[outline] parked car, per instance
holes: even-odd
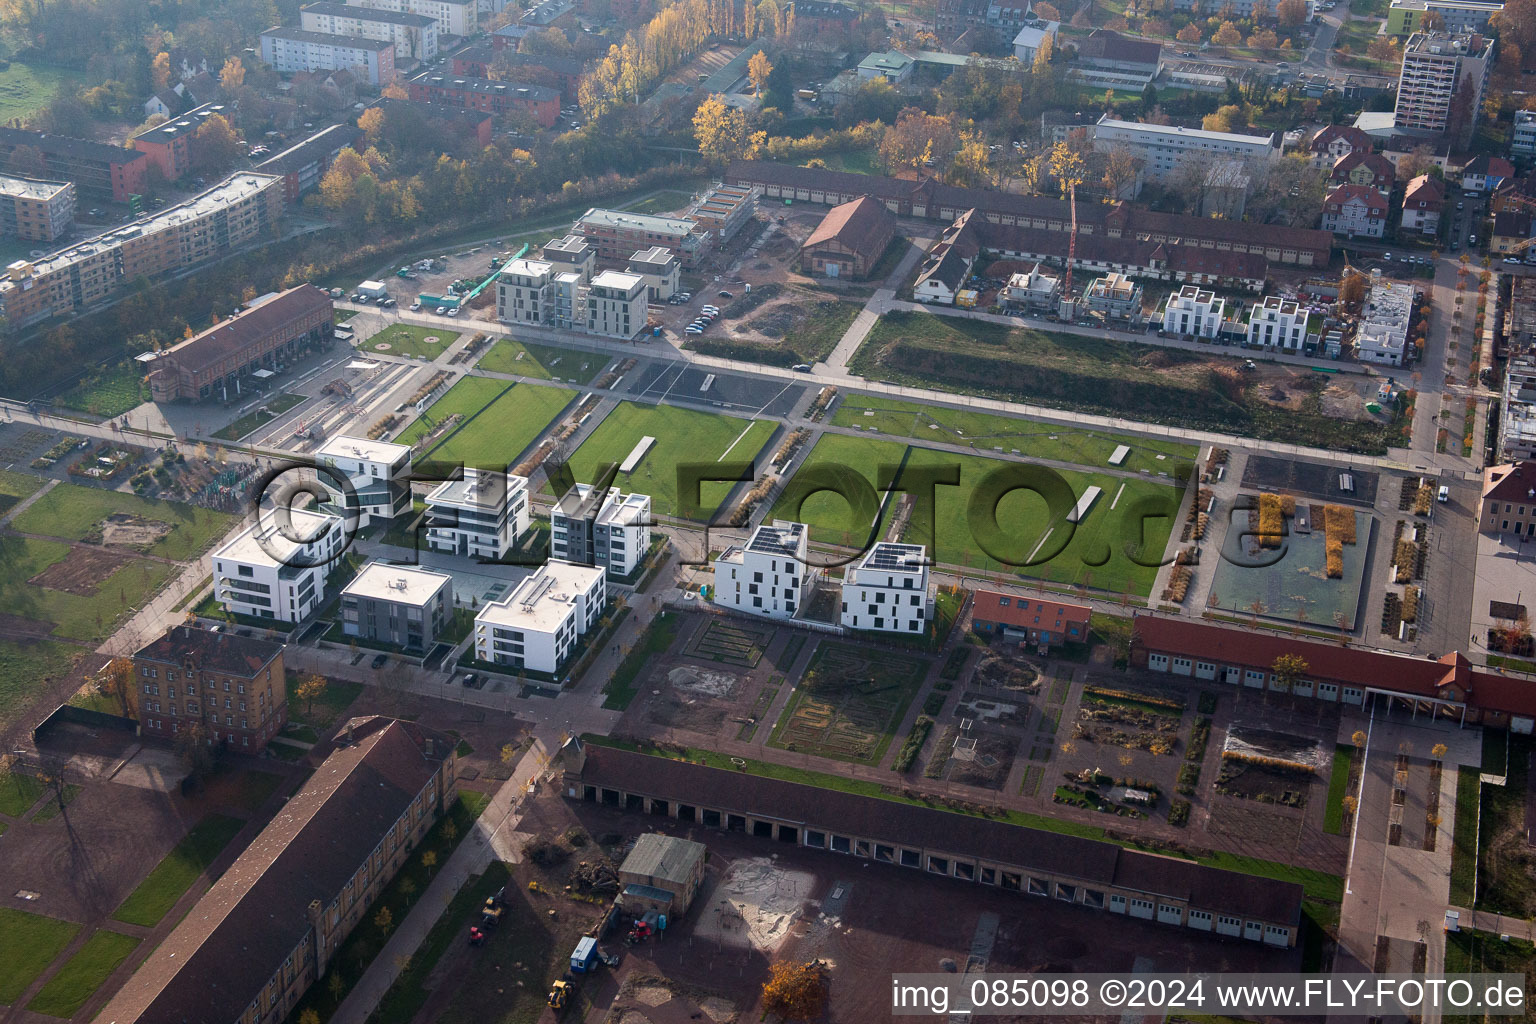
[[[478,679],[478,675],[474,673],[467,673],[462,680],[462,685],[467,688],[477,688]]]
[[[409,307],[409,310],[413,312],[421,310],[421,305],[420,301],[413,301]]]
[[[728,290],[723,289],[717,292],[718,297],[729,299],[733,297],[733,293]]]
[[[384,653],[379,653],[371,660],[371,669],[376,670],[380,669],[388,662],[388,655]]]
[[[799,364],[795,364],[791,369],[795,372],[807,373],[810,372],[811,368],[810,364],[801,363]]]
[[[443,306],[438,306],[434,312],[438,315],[447,315],[447,307]]]
[[[695,335],[703,334],[702,328],[694,325],[690,325],[684,329],[684,334]]]
[[[454,317],[458,316],[459,312],[459,307],[455,306],[456,307],[449,308],[446,314],[449,317]]]

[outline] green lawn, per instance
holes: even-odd
[[[113,417],[128,412],[149,399],[141,364],[129,360],[89,374],[54,400],[57,405],[86,412],[103,417]]]
[[[14,499],[11,503],[29,496],[41,488],[46,481],[35,476],[11,470],[0,470],[0,497]]]
[[[744,767],[733,763],[731,756],[697,748],[662,750],[588,732],[582,737],[585,742],[700,763],[713,767],[901,803],[932,807],[958,814],[969,813],[913,796],[908,796],[880,781],[860,779],[765,761],[748,760]],[[1297,882],[1305,887],[1307,898],[1341,903],[1344,883],[1343,877],[1280,863],[1225,853],[1205,852],[1191,858],[1200,863],[1257,876]],[[1111,842],[1127,848],[1137,848],[1133,841],[1119,839],[1097,826],[1016,810],[1004,810],[999,814],[977,815],[1043,831]]]
[[[307,400],[306,396],[292,393],[280,393],[268,399],[263,406],[237,419],[214,433],[213,437],[236,442]]]
[[[331,727],[339,716],[356,700],[363,690],[363,684],[334,680],[330,680],[322,695],[310,703],[299,698],[296,691],[303,678],[299,673],[289,672],[286,679],[286,691],[290,721],[305,725],[322,734]]]
[[[182,503],[157,500],[119,492],[65,483],[45,494],[12,522],[15,530],[69,540],[83,540],[95,532],[99,523],[113,513],[131,514],[172,525],[172,531],[149,548],[149,553],[177,560],[184,560],[200,554],[235,524],[236,516]]]
[[[602,355],[528,343],[509,338],[501,338],[477,362],[477,368],[487,371],[513,374],[531,378],[568,380],[583,384],[590,383],[610,360]]]
[[[403,324],[394,324],[356,346],[360,353],[394,355],[432,360],[441,354],[461,336],[458,332],[432,327],[425,327]],[[433,342],[425,341],[429,337],[437,339]]]
[[[688,464],[708,466],[723,461],[749,461],[755,458],[777,427],[770,421],[748,421],[734,417],[669,406],[654,406],[625,402],[615,408],[569,459],[576,481],[591,482],[601,464],[621,465],[643,436],[652,436],[657,440],[630,474],[618,474],[613,483],[624,490],[650,494],[656,515],[684,516],[677,484],[680,467]],[[725,498],[733,485],[721,483],[701,484],[703,514],[688,518],[707,519]]]
[[[1015,573],[1024,577],[1146,596],[1157,568],[1135,564],[1126,553],[1129,545],[1140,544],[1142,561],[1156,561],[1164,550],[1179,496],[1173,488],[1149,481],[1061,470],[1075,500],[1091,485],[1102,487],[1102,494],[1085,519],[1075,526],[1051,517],[1045,499],[1031,491],[1015,490],[994,499],[979,491],[978,485],[993,472],[1024,473],[1032,468],[978,456],[956,455],[879,439],[824,434],[780,497],[770,516],[808,522],[815,541],[859,548],[871,537],[871,523],[880,495],[874,491],[880,466],[906,466],[905,472],[940,467],[959,467],[959,486],[937,486],[934,511],[916,507],[907,537],[909,542],[937,545],[936,558],[940,563]],[[835,492],[810,493],[808,467],[846,467],[816,473],[854,473],[869,485],[866,506],[855,510]],[[987,537],[986,512],[994,512],[1002,534]],[[1135,510],[1161,507],[1163,514],[1139,523]],[[973,501],[978,508],[977,529],[971,528]],[[1146,537],[1131,536],[1138,525],[1145,525]],[[880,525],[881,536],[894,505]]]
[[[33,642],[0,641],[0,728],[13,724],[17,718],[27,712],[40,691],[49,681],[61,678],[70,671],[75,659],[85,653],[85,648],[52,639],[45,639]]]
[[[1324,815],[1324,832],[1331,834],[1341,834],[1344,816],[1343,800],[1346,795],[1350,767],[1355,748],[1350,745],[1338,744],[1333,757]]]
[[[43,785],[31,775],[12,771],[0,772],[0,813],[12,817],[20,817],[36,803],[44,791]]]
[[[508,382],[478,377],[463,377],[426,410],[425,414],[406,427],[396,439],[397,443],[411,444],[429,432],[432,427],[450,416],[457,415],[467,418],[483,409],[509,386]]]
[[[1480,773],[1477,769],[1463,766],[1458,768],[1458,774],[1453,826],[1453,843],[1450,882],[1450,902],[1456,905],[1470,908],[1473,904],[1478,866],[1478,819],[1481,790]]]
[[[138,938],[107,930],[97,930],[27,1004],[27,1010],[65,1019],[72,1017],[140,943]]]
[[[1525,817],[1529,757],[1533,742],[1527,737],[1512,738],[1509,747],[1509,769],[1505,786],[1482,786],[1478,830],[1477,887],[1477,908],[1522,918],[1536,914],[1536,878],[1529,868],[1529,853],[1525,841],[1527,823]],[[1456,866],[1453,856],[1453,874]]]
[[[605,696],[603,708],[621,710],[627,708],[637,694],[635,679],[651,657],[665,651],[674,641],[682,621],[675,613],[663,611],[652,620],[639,640],[627,654],[603,688]]]
[[[620,208],[632,212],[646,214],[667,214],[683,210],[689,204],[691,197],[689,193],[674,191],[663,191],[650,196],[638,202]]]
[[[198,823],[159,863],[123,902],[112,916],[115,920],[152,928],[165,916],[188,889],[244,826],[241,820],[218,814],[211,814]]]
[[[462,464],[469,467],[504,469],[518,461],[522,454],[577,396],[570,390],[531,384],[518,384],[503,392],[477,415],[462,422],[428,452],[426,459]]]
[[[12,1005],[69,943],[80,928],[78,924],[0,906],[0,1005]]]
[[[95,592],[88,595],[67,592],[29,583],[29,579],[70,556],[71,546],[61,541],[6,535],[0,537],[0,606],[11,614],[55,625],[52,632],[59,637],[94,642],[108,635],[121,618],[142,605],[144,597],[163,582],[172,569],[167,563],[134,557],[98,584]]]
[[[1142,344],[1066,334],[921,312],[893,312],[882,316],[851,361],[850,370],[867,378],[930,386],[1095,413],[1239,433],[1259,438],[1376,454],[1385,453],[1389,430],[1384,423],[1339,420],[1317,412],[1285,410],[1261,401],[1217,372],[1207,354],[1155,348]]]
[[[8,123],[14,118],[24,119],[47,104],[62,83],[69,81],[80,81],[83,77],[80,73],[51,66],[27,64],[12,60],[9,67],[0,73],[0,121]]]
[[[1084,429],[1063,428],[989,412],[944,408],[874,395],[848,394],[832,418],[832,425],[872,430],[891,436],[969,445],[983,452],[1000,448],[1036,458],[1072,463],[1092,468],[1106,468],[1115,449],[1122,444],[1132,449],[1119,469],[1173,475],[1177,467],[1198,458],[1198,446]]]

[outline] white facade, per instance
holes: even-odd
[[[637,275],[613,271],[602,271],[587,284],[579,271],[562,271],[549,261],[520,259],[508,261],[497,279],[497,317],[504,323],[521,323],[580,330],[602,336],[630,340],[643,330],[647,323],[647,287],[645,279]]]
[[[551,556],[566,562],[604,567],[611,576],[626,578],[639,567],[651,544],[652,504],[650,495],[634,493],[626,495],[612,487],[599,497],[590,485],[578,483],[551,508]]]
[[[590,282],[595,267],[596,249],[583,237],[572,233],[552,240],[543,246],[542,261],[550,265],[555,274],[573,272],[579,275],[580,283],[584,285]]]
[[[1163,330],[1187,336],[1213,338],[1219,333],[1225,310],[1225,300],[1216,296],[1214,292],[1201,289],[1193,285],[1185,285],[1169,296],[1163,318]]]
[[[1180,126],[1155,125],[1117,120],[1106,114],[1100,118],[1093,130],[1095,150],[1105,153],[1122,146],[1144,159],[1147,177],[1154,179],[1167,178],[1186,158],[1208,163],[1219,157],[1223,157],[1255,162],[1266,162],[1277,158],[1279,154],[1274,135],[1258,136],[1208,131]]]
[[[1415,296],[1414,287],[1404,284],[1376,283],[1370,288],[1355,339],[1355,358],[1365,361],[1397,366],[1405,362],[1408,332]]]
[[[591,334],[627,340],[632,339],[645,329],[647,322],[647,289],[645,280],[639,275],[614,271],[603,271],[593,278],[586,295],[586,331]]]
[[[1511,155],[1528,157],[1536,155],[1536,111],[1523,110],[1515,112],[1510,148]]]
[[[933,598],[930,592],[926,548],[921,545],[880,542],[873,546],[858,564],[848,570],[842,589],[841,624],[849,628],[921,635],[931,615]]]
[[[1059,29],[1059,22],[1032,19],[1023,24],[1012,42],[1014,57],[1025,65],[1032,65],[1040,48],[1047,37],[1055,44]]]
[[[409,512],[412,506],[409,478],[413,450],[406,445],[340,435],[328,439],[316,453],[316,462],[347,481],[356,507],[359,527],[365,527],[377,520],[389,520]],[[320,483],[331,493],[331,505],[346,507],[349,496],[332,476],[322,472],[317,475]]]
[[[381,10],[414,13],[432,18],[436,21],[439,32],[462,37],[472,34],[478,26],[479,0],[350,0],[351,5]]]
[[[776,520],[772,523],[758,526],[745,546],[734,546],[720,555],[715,564],[712,601],[720,607],[771,618],[793,619],[801,609],[810,572],[806,561],[808,530],[805,524]]]
[[[502,322],[540,324],[546,323],[546,316],[552,314],[552,289],[554,269],[551,263],[540,260],[516,259],[505,264],[497,279],[497,316]]]
[[[296,623],[302,621],[326,602],[326,577],[344,551],[347,539],[342,518],[333,514],[293,509],[283,523],[274,512],[263,512],[261,519],[212,554],[216,599],[226,610],[240,615]]]
[[[317,32],[279,27],[267,30],[260,35],[261,59],[279,72],[289,74],[302,71],[311,72],[344,70],[357,73],[370,84],[376,86],[390,82],[394,77],[393,49],[389,41],[356,36],[330,35]]]
[[[412,13],[372,9],[328,0],[300,8],[300,28],[313,32],[391,41],[397,60],[423,60],[435,57],[438,52],[438,24],[434,18]]]
[[[658,246],[635,253],[630,259],[626,269],[628,273],[640,276],[645,281],[648,302],[666,301],[679,290],[681,262],[670,250]]]
[[[1251,307],[1248,327],[1247,342],[1249,346],[1273,349],[1290,352],[1300,352],[1304,346],[1307,334],[1308,310],[1295,301],[1276,296],[1268,296]]]
[[[443,482],[427,496],[426,541],[431,549],[465,556],[497,560],[507,555],[530,524],[528,481],[526,477],[503,472],[466,467],[461,480]]]
[[[550,561],[524,580],[506,596],[483,607],[475,619],[475,658],[480,661],[552,675],[558,672],[574,650],[578,638],[597,626],[606,603],[606,575],[602,568]]]

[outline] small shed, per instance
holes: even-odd
[[[596,939],[591,936],[583,936],[579,941],[570,958],[570,970],[575,973],[583,973],[589,971],[595,964],[597,957],[597,946]]]
[[[706,848],[698,842],[653,833],[641,836],[619,869],[619,879],[623,889],[621,900],[626,911],[637,914],[652,911],[674,919],[679,918],[686,912],[703,879]]]

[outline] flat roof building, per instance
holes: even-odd
[[[1493,40],[1476,33],[1462,34],[1438,31],[1427,33],[1420,31],[1413,34],[1404,48],[1393,123],[1396,130],[1423,133],[1470,132],[1480,114],[1494,49]],[[1453,125],[1452,101],[1458,88],[1468,88],[1468,107],[1462,116],[1472,122],[1463,126]]]
[[[437,56],[439,27],[435,17],[404,11],[387,10],[325,0],[300,7],[300,27],[304,30],[342,36],[355,36],[392,42],[397,63],[427,60]]]
[[[222,104],[204,103],[164,123],[144,129],[129,138],[129,147],[144,154],[160,171],[167,182],[174,182],[189,174],[195,161],[195,135],[207,118],[217,115],[228,117],[231,111]]]
[[[75,209],[75,185],[69,182],[46,181],[0,174],[0,235],[7,235],[28,241],[51,242],[69,231],[73,225]]]
[[[452,614],[452,577],[445,573],[419,567],[388,564],[376,561],[368,563],[341,591],[341,618],[344,635],[398,647],[409,652],[423,652],[429,649],[449,622]]]
[[[556,501],[550,512],[551,533],[550,552],[552,557],[571,563],[603,567],[611,577],[622,579],[634,573],[641,565],[651,543],[652,505],[650,496],[636,493],[626,495],[614,486],[599,494],[590,484],[578,483]]]
[[[594,273],[597,253],[595,248],[579,235],[568,234],[552,239],[542,247],[542,261],[550,266],[554,273],[577,273],[583,284],[589,283]]]
[[[759,193],[757,189],[747,186],[717,183],[689,205],[683,216],[709,235],[715,245],[722,245],[736,236],[755,214]]]
[[[212,556],[216,600],[229,612],[250,618],[299,623],[326,603],[327,575],[343,552],[347,538],[342,519],[336,515],[292,508],[284,518],[274,511],[263,511],[261,519],[215,550]]]
[[[1355,339],[1355,355],[1358,360],[1396,366],[1403,365],[1407,358],[1408,331],[1414,306],[1416,291],[1412,285],[1383,282],[1377,281],[1368,291]]]
[[[280,73],[350,71],[374,87],[390,84],[395,76],[396,45],[390,40],[354,35],[338,35],[279,26],[262,32],[259,38],[261,59]]]
[[[505,667],[512,672],[526,670],[554,676],[563,668],[575,650],[578,639],[596,627],[607,601],[606,574],[602,568],[551,560],[522,581],[505,596],[483,606],[475,620],[475,659]]]
[[[847,628],[921,635],[932,615],[933,595],[930,591],[928,559],[925,546],[882,541],[870,548],[856,565],[849,567],[843,584],[840,621]]]
[[[506,556],[530,526],[528,481],[525,477],[502,471],[465,467],[462,479],[443,482],[429,494],[426,500],[426,540],[431,549],[471,557],[498,560]]]
[[[595,247],[600,258],[617,261],[624,259],[637,250],[660,246],[670,249],[682,260],[685,269],[695,268],[710,245],[708,232],[689,219],[659,216],[593,208],[585,212],[573,225],[573,233],[580,235]]]
[[[319,481],[331,494],[329,509],[345,516],[356,516],[358,527],[366,527],[379,520],[388,521],[410,512],[412,508],[410,475],[413,449],[407,445],[337,434],[329,439],[315,452],[316,464],[330,469],[335,476],[323,472],[318,474]]]
[[[973,626],[977,631],[999,635],[1023,644],[1032,643],[1043,649],[1066,643],[1087,643],[1092,610],[1089,606],[1031,595],[978,588],[973,595]]]
[[[720,607],[755,615],[784,619],[794,618],[803,606],[810,573],[806,558],[808,547],[808,529],[804,523],[775,520],[756,527],[747,545],[729,547],[716,559],[711,601]]]
[[[630,257],[625,271],[638,276],[645,281],[648,302],[653,303],[666,301],[679,290],[681,262],[670,250],[659,245],[635,253]]]
[[[648,319],[647,283],[645,278],[636,274],[607,270],[599,273],[592,279],[585,296],[585,319],[587,333],[625,340],[633,339],[646,328]]]
[[[1264,136],[1210,131],[1182,126],[1149,124],[1119,120],[1104,114],[1093,129],[1094,148],[1105,153],[1122,146],[1144,159],[1148,177],[1159,180],[1166,179],[1185,160],[1195,160],[1205,163],[1217,157],[1230,157],[1263,163],[1278,158],[1279,150],[1273,133]]]
[[[0,163],[8,163],[16,148],[25,146],[42,154],[45,172],[49,178],[72,182],[80,195],[111,199],[115,202],[127,202],[130,195],[145,192],[145,176],[149,163],[144,154],[115,145],[54,134],[9,127],[0,127]]]

